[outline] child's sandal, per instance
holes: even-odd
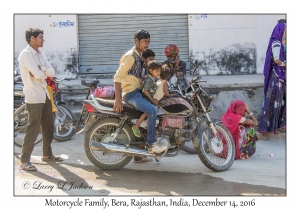
[[[140,130],[137,130],[133,127],[135,126],[132,126],[132,130],[135,136],[137,137],[141,137],[141,133]]]

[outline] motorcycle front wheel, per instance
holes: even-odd
[[[214,125],[220,139],[220,143],[210,127],[206,124],[201,126],[198,131],[199,147],[197,148],[197,152],[200,159],[206,167],[214,171],[219,172],[225,171],[229,169],[234,162],[235,154],[235,148],[234,141],[230,133],[226,127],[222,123],[218,123]]]
[[[123,153],[105,150],[101,151],[91,149],[91,145],[93,141],[98,142],[103,142],[110,138],[112,133],[116,131],[119,125],[120,120],[115,118],[107,118],[99,121],[95,123],[91,129],[86,133],[84,140],[84,149],[87,156],[90,161],[96,166],[102,169],[120,169],[126,165],[132,160],[132,156],[128,156]],[[133,135],[131,128],[125,123],[122,129],[117,136],[115,141],[107,143],[120,145],[129,144],[130,140]]]

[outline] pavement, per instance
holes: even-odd
[[[285,133],[266,136],[259,135],[256,153],[247,160],[235,160],[231,168],[224,172],[214,172],[204,166],[197,155],[194,155],[181,151],[177,157],[166,157],[161,159],[158,163],[155,161],[143,163],[134,163],[133,160],[123,168],[116,171],[123,181],[128,171],[128,170],[135,174],[138,172],[143,173],[143,171],[154,171],[163,173],[183,173],[189,175],[194,174],[199,176],[204,175],[218,180],[220,179],[227,182],[239,184],[243,183],[247,186],[263,186],[275,189],[272,195],[285,195],[287,179],[286,174],[286,137]],[[14,147],[14,195],[48,195],[50,194],[37,190],[24,188],[24,181],[37,180],[44,183],[56,183],[63,180],[81,180],[90,185],[97,186],[97,190],[85,191],[85,195],[98,195],[102,193],[105,195],[165,195],[164,193],[152,192],[141,183],[136,187],[143,186],[144,190],[140,191],[132,190],[123,187],[125,183],[118,184],[111,188],[109,183],[116,183],[116,179],[108,183],[107,179],[113,171],[108,171],[102,170],[94,166],[88,159],[84,151],[83,144],[84,134],[72,136],[71,140],[64,142],[59,142],[53,141],[52,145],[52,149],[55,155],[59,155],[66,160],[62,162],[48,165],[47,163],[40,160],[42,152],[42,142],[36,145],[33,152],[31,161],[38,168],[38,172],[27,172],[19,169],[21,148]],[[69,192],[56,188],[51,193],[51,195],[83,195],[81,190]],[[237,194],[249,195],[246,188]],[[253,195],[265,195],[262,191]],[[182,196],[189,191],[182,191]],[[196,186],[190,186],[191,190]]]

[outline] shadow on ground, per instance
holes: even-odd
[[[42,170],[35,172],[23,172],[26,173],[30,173],[34,176],[52,183],[56,185],[60,182],[65,181],[70,182],[83,183],[83,185],[94,185],[98,183],[97,187],[101,184],[102,190],[95,192],[90,191],[89,195],[110,195],[110,189],[114,189],[120,192],[121,190],[138,195],[151,195],[155,194],[164,195],[197,196],[232,196],[245,195],[286,196],[286,189],[254,185],[224,181],[223,179],[214,177],[208,175],[191,173],[184,173],[160,171],[147,171],[127,169],[125,168],[118,170],[102,170],[94,166],[88,166],[75,164],[65,161],[58,163],[53,163],[43,164],[47,167],[51,167],[47,170]],[[82,192],[74,190],[72,191],[66,191],[67,195],[88,195],[86,193],[80,194]],[[56,178],[51,175],[49,171],[54,171],[64,178]],[[15,154],[15,158],[19,159],[18,154]],[[33,163],[39,168],[39,163]],[[17,165],[15,170],[18,170]]]

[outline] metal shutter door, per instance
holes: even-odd
[[[143,29],[149,32],[151,36],[149,49],[153,50],[156,54],[155,59],[161,62],[165,61],[167,59],[164,53],[165,47],[169,44],[176,44],[179,49],[180,59],[188,63],[189,54],[188,31],[188,15],[186,14],[133,14],[117,14],[107,15],[101,14],[97,15],[81,14],[78,17],[79,46],[79,57],[80,73],[115,73],[119,66],[119,61],[122,55],[134,46],[133,35],[138,29]]]

